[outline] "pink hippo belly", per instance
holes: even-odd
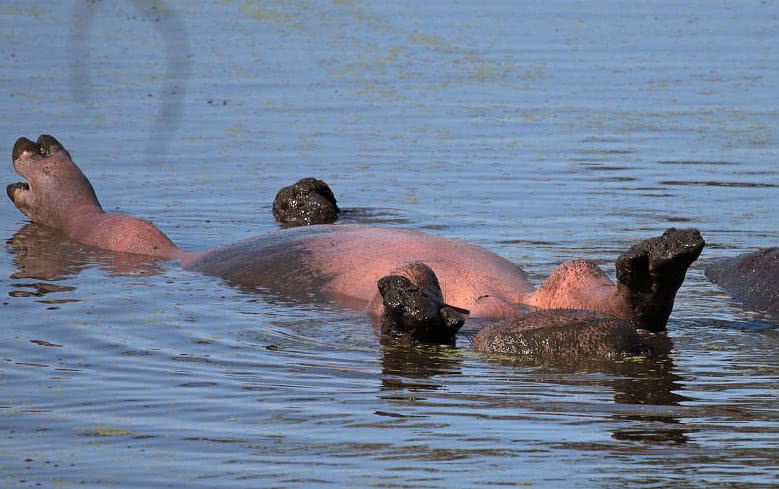
[[[439,279],[445,302],[470,310],[473,317],[500,317],[510,314],[505,305],[520,302],[520,296],[533,291],[524,272],[511,262],[479,246],[408,230],[379,228],[356,225],[319,225],[273,232],[211,251],[186,267],[194,270],[223,277],[238,288],[279,292],[294,297],[333,299],[357,307],[364,307],[377,296],[377,281],[404,263],[419,261],[429,265]]]

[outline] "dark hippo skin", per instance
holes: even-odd
[[[332,223],[337,220],[339,211],[334,194],[324,181],[309,177],[300,180],[294,184],[283,188],[278,192],[274,200],[272,209],[274,217],[282,226],[287,227]]]
[[[185,268],[221,277],[237,287],[261,293],[275,291],[305,300],[323,299],[365,310],[377,318],[394,318],[399,327],[394,329],[428,341],[440,341],[438,333],[431,334],[429,318],[436,318],[435,324],[448,339],[461,324],[458,315],[495,320],[511,318],[528,308],[594,310],[606,316],[633,321],[637,327],[652,331],[664,331],[677,292],[691,263],[696,260],[705,244],[697,230],[668,229],[663,235],[636,244],[617,259],[617,283],[613,283],[591,260],[572,260],[559,265],[536,291],[519,266],[481,247],[412,230],[354,225],[322,225],[285,229],[212,250],[195,252],[181,251],[152,223],[127,215],[104,212],[89,182],[62,145],[51,136],[40,136],[36,142],[21,137],[13,147],[13,167],[26,181],[8,185],[7,194],[17,208],[35,222],[58,230],[71,239],[104,250],[178,261]]]
[[[531,357],[538,363],[556,363],[567,360],[600,359],[619,359],[627,356],[644,355],[650,350],[643,344],[634,322],[630,320],[609,317],[594,311],[549,309],[536,311],[481,329],[471,342],[474,351],[521,357]]]
[[[762,249],[733,258],[722,259],[710,264],[705,267],[705,274],[713,282],[719,285],[732,297],[737,301],[742,303],[751,309],[767,313],[779,320],[779,248],[773,247]]]

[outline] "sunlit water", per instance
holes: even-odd
[[[277,189],[307,175],[327,180],[346,212],[343,221],[408,227],[478,243],[518,263],[538,282],[565,258],[592,257],[613,277],[613,259],[630,244],[673,226],[698,227],[709,244],[680,291],[668,329],[671,351],[660,358],[574,370],[560,366],[519,366],[476,355],[464,333],[455,348],[417,347],[380,342],[364,314],[238,291],[215,278],[85,248],[28,222],[8,201],[0,206],[0,236],[8,240],[0,255],[0,486],[13,487],[730,487],[775,487],[779,482],[779,337],[775,323],[732,302],[702,275],[704,261],[779,243],[779,178],[778,161],[779,8],[772,2],[386,2],[333,1],[261,2],[10,2],[0,5],[0,154],[9,155],[0,172],[5,185],[18,180],[9,163],[14,139],[51,132],[65,144],[95,186],[104,207],[151,219],[185,250],[204,249],[276,229],[269,207]]]

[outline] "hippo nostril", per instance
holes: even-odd
[[[36,152],[36,144],[25,137],[20,137],[15,143],[13,147],[12,154],[12,161],[15,161],[21,157],[23,153],[28,152],[32,153]]]

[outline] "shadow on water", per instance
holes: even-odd
[[[150,132],[150,140],[145,150],[151,161],[167,153],[169,142],[179,127],[183,113],[186,88],[191,69],[189,41],[186,26],[173,9],[161,0],[131,0],[130,2],[142,19],[152,24],[157,32],[163,39],[165,47],[165,72],[159,94],[161,106]],[[67,50],[70,55],[70,74],[69,81],[71,96],[78,102],[85,104],[91,102],[93,89],[89,74],[90,32],[97,10],[103,3],[99,0],[74,2],[71,26],[70,48]]]

